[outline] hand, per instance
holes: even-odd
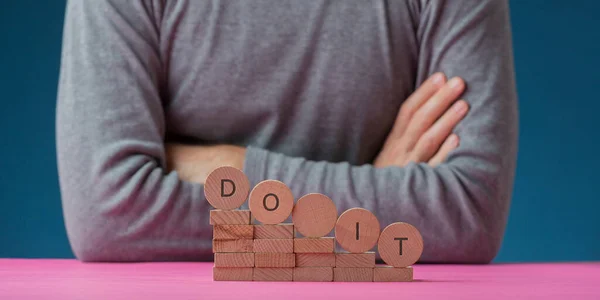
[[[374,167],[403,166],[411,162],[426,162],[432,166],[438,165],[446,159],[447,155],[459,146],[459,137],[452,133],[453,128],[464,118],[469,108],[467,102],[463,100],[455,101],[463,92],[465,88],[465,84],[463,80],[457,77],[453,78],[447,82],[444,75],[438,72],[424,82],[403,104],[396,119],[394,126],[387,138],[381,151],[374,161]]]
[[[216,145],[206,146],[194,145],[172,144],[166,144],[165,147],[167,158],[168,169],[176,171],[181,179],[186,181],[195,182],[203,184],[210,173],[215,169],[222,166],[232,166],[241,170],[243,167],[246,149],[242,147],[230,145]]]

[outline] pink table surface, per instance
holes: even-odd
[[[600,299],[600,262],[587,263],[533,264],[451,265],[414,265],[415,281],[407,283],[339,283],[335,282],[321,283],[293,282],[213,282],[212,277],[212,263],[143,263],[127,264],[105,263],[82,263],[75,260],[0,259],[0,299],[215,299],[361,299],[365,300],[406,299],[581,299]]]

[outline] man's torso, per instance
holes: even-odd
[[[292,156],[302,156],[312,160],[345,161],[361,164],[370,162],[380,149],[403,101],[414,90],[419,50],[417,36],[419,5],[416,1],[301,1],[285,0],[235,1],[186,1],[167,2],[160,26],[160,53],[166,73],[166,85],[163,92],[168,138],[184,139],[198,143],[226,143],[262,147]]]

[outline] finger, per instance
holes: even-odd
[[[417,110],[443,86],[446,81],[444,73],[438,72],[429,77],[418,89],[409,96],[403,104],[398,114],[393,128],[390,134],[392,138],[401,136],[412,116]]]
[[[421,137],[413,150],[422,161],[427,161],[437,152],[439,147],[450,134],[454,128],[466,115],[469,107],[466,101],[460,100],[453,104],[451,108],[446,111],[443,116],[436,121]]]
[[[445,161],[447,158],[450,152],[458,147],[460,141],[459,140],[458,136],[455,134],[451,134],[444,142],[436,154],[429,160],[428,164],[433,167],[438,165]]]
[[[447,109],[453,101],[457,99],[464,90],[465,86],[464,82],[461,78],[455,77],[449,81],[434,95],[415,112],[408,125],[405,133],[402,137],[406,139],[408,149],[412,149],[420,138],[431,126]]]

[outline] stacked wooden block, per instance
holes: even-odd
[[[423,249],[422,237],[416,228],[409,224],[400,222],[389,225],[382,232],[378,220],[370,211],[360,208],[351,208],[338,216],[336,207],[330,197],[315,193],[303,196],[294,204],[293,194],[284,183],[272,179],[261,182],[251,189],[249,181],[241,171],[232,167],[222,167],[213,171],[205,182],[205,197],[215,209],[210,211],[210,223],[213,227],[213,246],[214,258],[213,279],[219,281],[413,281],[413,265],[419,258]],[[371,251],[376,244],[381,257],[389,266],[376,266],[376,253]],[[339,253],[334,252],[336,241],[347,252]],[[238,210],[247,199],[250,210]],[[292,224],[282,223],[292,215]],[[335,238],[328,236],[335,227]]]
[[[333,237],[325,237],[330,233],[334,226],[337,218],[337,210],[331,199],[324,195],[315,193],[306,195],[298,200],[292,212],[292,218],[297,234],[303,237],[297,237],[294,241],[294,250],[296,257],[296,267],[294,270],[294,281],[332,281],[334,276],[335,258],[334,250],[335,248],[335,241]]]

